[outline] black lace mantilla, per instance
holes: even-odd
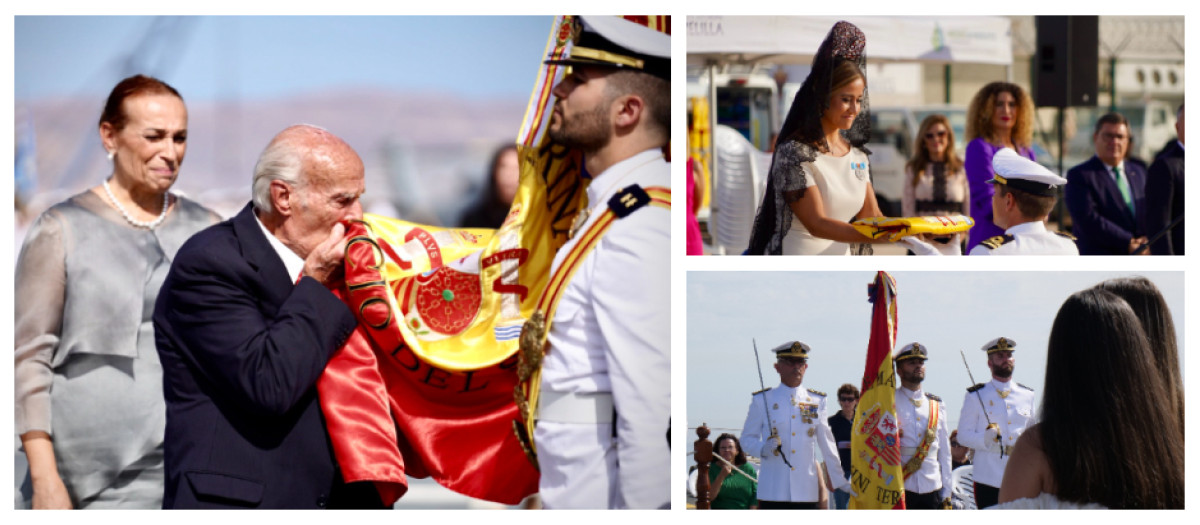
[[[830,152],[821,124],[821,117],[829,106],[833,71],[841,61],[851,60],[865,73],[865,33],[849,22],[839,21],[830,31],[814,56],[812,69],[794,98],[793,103],[781,129],[768,178],[767,187],[755,219],[747,255],[780,255],[782,248],[782,240],[791,225],[792,213],[788,204],[803,197],[805,188],[812,183],[802,164],[815,160],[818,154]],[[869,101],[865,91],[861,108],[850,129],[840,133],[853,146],[869,154],[864,146],[870,137]]]

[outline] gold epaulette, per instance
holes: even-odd
[[[1006,233],[1005,235],[995,236],[981,242],[981,244],[991,249],[995,249],[1015,239],[1013,236]]]
[[[822,397],[826,397],[826,393],[812,389],[806,389],[811,393]]]
[[[979,383],[968,388],[967,391],[968,393],[972,393],[984,387],[986,385],[983,383]]]
[[[1019,386],[1028,390],[1033,391],[1035,390],[1033,389],[1020,383],[1015,383]]]
[[[752,393],[752,396],[754,396],[768,391],[772,389],[769,387]]]
[[[1071,234],[1066,232],[1058,231],[1054,231],[1055,234],[1068,239],[1072,241],[1077,241],[1077,238]]]
[[[941,398],[937,396],[930,393],[925,393],[926,397],[935,401],[942,402]]]

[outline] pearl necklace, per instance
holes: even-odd
[[[109,199],[114,203],[126,221],[133,226],[141,229],[152,230],[159,226],[164,220],[167,214],[169,201],[169,192],[164,192],[163,196],[162,211],[158,217],[152,221],[141,221],[133,219],[121,203],[115,197],[111,190],[107,178],[103,182],[103,186]]]

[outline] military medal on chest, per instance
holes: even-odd
[[[817,417],[818,413],[817,412],[818,407],[816,404],[799,402],[793,398],[793,404],[800,409],[801,417],[805,424],[812,424]]]

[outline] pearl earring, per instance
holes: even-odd
[[[111,161],[114,159],[115,152],[113,151],[108,151],[107,154],[107,158],[110,162]]]

